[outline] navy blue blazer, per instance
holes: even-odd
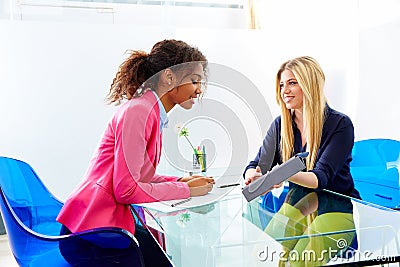
[[[325,112],[325,120],[323,128],[320,147],[317,155],[315,167],[309,171],[316,174],[318,181],[318,189],[326,189],[353,197],[360,198],[359,192],[355,189],[353,179],[350,172],[350,163],[352,159],[352,150],[354,143],[354,128],[352,122],[349,117],[331,108],[327,105]],[[280,149],[281,117],[279,115],[271,124],[264,139],[263,144],[260,148],[254,160],[250,161],[245,170],[259,166],[261,167],[263,174],[277,164],[281,164]],[[302,147],[301,133],[293,121],[294,141],[294,153],[305,152],[306,146]],[[291,182],[289,186],[294,186]]]

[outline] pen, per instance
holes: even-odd
[[[179,201],[175,203],[171,204],[171,207],[176,207],[176,206],[187,202],[191,200],[191,197],[188,198],[184,200],[180,201]]]
[[[227,184],[219,186],[218,188],[223,188],[235,186],[240,185],[240,183],[236,183],[232,184]]]

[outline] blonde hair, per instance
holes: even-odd
[[[316,161],[317,155],[320,145],[324,120],[324,114],[327,101],[324,92],[325,76],[318,62],[314,58],[307,56],[292,59],[282,64],[276,75],[276,99],[281,109],[281,140],[280,145],[281,159],[284,162],[294,155],[294,138],[292,124],[292,116],[294,111],[287,109],[281,95],[281,90],[280,83],[281,75],[284,70],[291,70],[303,92],[303,120],[307,143],[306,151],[310,153],[306,160],[307,171],[313,169]]]

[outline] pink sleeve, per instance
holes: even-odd
[[[129,107],[120,115],[121,117],[116,119],[114,131],[115,137],[115,155],[114,162],[113,183],[114,193],[117,201],[121,203],[131,204],[167,200],[185,198],[190,197],[190,191],[187,183],[176,182],[177,177],[163,176],[155,175],[155,170],[153,165],[154,159],[150,157],[147,148],[155,144],[148,144],[148,142],[155,142],[154,138],[149,140],[151,136],[152,131],[157,128],[153,125],[160,122],[154,114],[154,110],[150,110],[144,105],[137,105],[134,107]],[[160,181],[161,178],[166,181]]]
[[[182,177],[172,176],[168,176],[155,174],[154,177],[154,181],[157,182],[163,182],[167,181],[171,182],[175,182],[180,178]]]

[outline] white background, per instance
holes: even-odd
[[[129,8],[116,6],[112,14],[106,9],[100,12],[89,9],[26,7],[17,9],[6,2],[0,3],[0,126],[0,155],[18,158],[30,163],[51,191],[63,201],[83,177],[93,152],[108,120],[115,111],[115,107],[106,105],[104,99],[119,65],[125,58],[126,49],[140,49],[148,51],[155,42],[165,38],[177,38],[198,46],[206,55],[209,61],[230,66],[249,78],[261,90],[273,115],[278,115],[274,92],[274,76],[281,63],[293,57],[309,55],[317,59],[325,71],[327,77],[326,92],[331,106],[349,115],[355,124],[356,140],[371,138],[385,138],[400,139],[400,113],[398,109],[398,94],[400,87],[397,81],[400,58],[400,16],[399,1],[358,1],[354,0],[304,1],[267,1],[260,5],[260,16],[261,30],[246,30],[246,10],[215,8],[133,6]],[[249,122],[247,138],[250,152],[248,158],[252,158],[263,136],[252,130],[253,125]]]

